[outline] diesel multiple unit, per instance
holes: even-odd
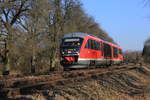
[[[123,58],[122,49],[121,47],[115,44],[108,42],[96,37],[89,34],[76,32],[74,33],[65,34],[64,36],[63,36],[60,48],[60,57],[61,63],[64,67],[65,68],[89,68],[95,66],[101,67],[101,65],[106,65],[119,64],[123,62]]]

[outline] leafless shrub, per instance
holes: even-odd
[[[139,63],[143,63],[143,59],[140,51],[127,51],[124,53],[125,61],[125,62],[129,63],[133,63],[138,64]]]

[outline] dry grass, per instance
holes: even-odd
[[[126,70],[128,71],[117,72],[113,73],[114,72],[104,74],[96,75],[95,76],[88,79],[80,81],[72,81],[62,84],[53,84],[53,86],[46,86],[49,88],[44,88],[41,90],[34,90],[30,93],[25,95],[21,95],[14,97],[10,97],[14,99],[10,99],[12,100],[16,100],[16,98],[18,98],[17,100],[22,100],[22,98],[26,98],[23,100],[149,100],[150,96],[150,84],[149,86],[150,80],[149,71],[147,68],[143,67],[139,68],[135,68]]]

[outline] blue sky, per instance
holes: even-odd
[[[99,23],[101,28],[105,30],[119,45],[123,47],[124,50],[142,50],[143,48],[144,41],[149,37],[150,37],[150,7],[145,7],[143,1],[145,0],[81,0],[83,5],[83,8],[88,15],[94,17],[95,21]]]

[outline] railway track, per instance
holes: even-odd
[[[102,75],[108,73],[115,73],[125,71],[129,71],[127,70],[134,69],[139,67],[141,66],[126,65],[122,65],[124,66],[114,66],[107,68],[88,69],[76,70],[67,71],[61,72],[53,72],[50,74],[46,75],[32,76],[28,76],[16,78],[10,79],[4,80],[6,79],[0,80],[0,97],[5,97],[14,96],[18,94],[26,93],[33,90],[39,90],[43,88],[43,87],[52,86],[55,84],[61,84],[63,85],[65,83],[75,82],[82,81],[89,78],[93,77],[95,75]]]

